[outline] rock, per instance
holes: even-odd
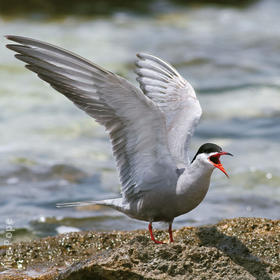
[[[207,279],[244,279],[275,280],[280,279],[280,220],[275,221],[258,218],[236,218],[222,221],[216,225],[197,227],[187,227],[174,231],[175,242],[171,244],[155,244],[150,241],[147,231],[115,232],[110,233],[80,232],[70,233],[28,242],[16,243],[9,247],[5,246],[0,247],[0,279],[6,280],[13,279],[38,279],[42,280],[57,279],[63,280],[112,279]],[[166,232],[161,231],[155,231],[157,238],[169,240]]]

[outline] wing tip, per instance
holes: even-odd
[[[11,49],[9,50],[15,51],[19,53],[20,53],[20,50],[26,49],[30,47],[24,45],[18,44],[6,44],[6,48]]]
[[[25,37],[14,35],[4,35],[5,38],[9,40],[17,42],[22,38],[23,38]]]
[[[27,46],[23,44],[22,46],[21,43],[21,39],[25,37],[23,37],[14,35],[4,35],[5,38],[9,40],[20,44],[16,44],[10,43],[5,45],[6,47],[7,48],[13,51],[19,52],[18,51],[19,46],[21,48],[25,48],[23,47],[27,48]]]
[[[13,40],[11,38],[15,35],[4,35],[4,38],[11,40]]]
[[[15,44],[7,44],[5,45],[6,47],[7,48],[11,50],[14,51],[13,46]]]
[[[135,55],[138,57],[138,58],[143,60],[150,57],[154,57],[153,56],[147,53],[143,52],[140,52]]]
[[[47,44],[42,41],[30,38],[30,37],[21,36],[15,35],[5,35],[4,37],[7,39],[26,46],[31,46],[41,44]],[[54,45],[48,44],[49,46],[53,46]]]

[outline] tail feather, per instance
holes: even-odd
[[[75,202],[57,203],[56,206],[58,208],[75,207],[93,205],[101,205],[110,207],[120,211],[123,212],[122,198],[117,198],[115,199],[111,199],[96,201],[85,201]]]
[[[85,206],[98,204],[98,201],[86,201],[82,202],[74,202],[58,203],[57,202],[56,207],[59,208],[72,207]]]

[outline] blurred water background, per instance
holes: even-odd
[[[275,219],[280,216],[280,33],[280,0],[251,1],[236,6],[236,1],[203,1],[184,2],[155,1],[145,5],[145,9],[138,11],[138,7],[113,9],[106,13],[52,15],[30,11],[27,15],[0,12],[0,139],[0,206],[1,228],[4,232],[7,219],[13,219],[13,241],[36,238],[74,230],[87,230],[108,231],[146,228],[146,223],[131,219],[113,210],[103,208],[55,209],[55,203],[102,199],[119,196],[120,188],[108,138],[103,129],[66,99],[24,68],[22,63],[15,59],[12,52],[3,47],[7,42],[2,35],[9,34],[21,35],[43,40],[73,51],[135,82],[134,66],[135,54],[142,51],[154,54],[172,63],[196,90],[204,112],[203,117],[192,141],[192,155],[205,141],[220,144],[225,150],[235,154],[234,158],[223,158],[223,163],[230,176],[230,181],[219,171],[214,172],[210,189],[204,201],[193,211],[176,219],[174,226],[179,227],[214,223],[221,219],[243,216],[265,217]]]

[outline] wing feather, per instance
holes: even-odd
[[[147,54],[142,53],[137,55],[138,59],[136,63],[137,67],[136,72],[138,76],[137,79],[143,92],[154,102],[156,103],[165,115],[166,119],[166,124],[168,131],[168,143],[171,154],[179,167],[189,163],[188,152],[188,147],[195,128],[200,119],[202,111],[198,100],[197,100],[195,92],[190,84],[171,66],[157,57]]]
[[[47,82],[55,89],[63,94],[98,122],[106,127],[110,137],[122,185],[122,193],[125,198],[130,198],[141,192],[153,188],[154,177],[159,177],[163,184],[172,177],[176,185],[176,167],[170,154],[167,137],[167,132],[163,113],[156,104],[126,80],[70,52],[49,44],[28,38],[16,36],[7,36],[7,38],[20,44],[8,44],[8,48],[16,52],[16,57],[26,63],[26,67],[37,74],[41,79]],[[159,163],[164,172],[159,175]]]

